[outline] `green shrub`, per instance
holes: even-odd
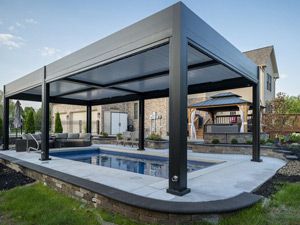
[[[2,118],[0,118],[0,140],[3,136],[3,125]]]
[[[123,139],[123,135],[120,133],[119,132],[116,136],[118,140],[122,140]]]
[[[266,144],[266,140],[262,139],[260,139],[260,143],[261,145],[265,145]]]
[[[149,140],[156,141],[160,141],[164,139],[162,139],[160,134],[151,133],[147,138]]]
[[[272,146],[274,144],[272,143],[267,141],[265,144],[267,146]]]
[[[212,142],[212,144],[219,144],[220,143],[219,139],[213,139]]]
[[[100,135],[105,138],[108,137],[108,133],[106,132],[101,132]]]
[[[253,144],[252,140],[248,140],[247,139],[246,144],[251,145]]]
[[[288,148],[294,150],[300,150],[300,144],[298,143],[293,143],[289,145]]]
[[[269,143],[270,143],[274,144],[275,142],[273,139],[269,138],[268,138],[266,142]]]
[[[34,114],[33,110],[31,110],[26,114],[25,123],[25,133],[28,134],[28,133],[33,134],[35,133],[35,125]]]
[[[293,143],[300,143],[300,133],[293,133],[289,135],[289,141]]]
[[[238,144],[238,140],[234,138],[234,139],[231,140],[231,144]]]
[[[57,112],[55,115],[55,127],[54,132],[57,133],[62,133],[63,131],[62,122],[61,124],[60,114]]]

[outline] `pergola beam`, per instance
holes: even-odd
[[[252,93],[253,106],[252,111],[252,127],[253,143],[252,148],[253,146],[252,155],[252,161],[259,162],[261,162],[262,161],[260,157],[260,98],[259,71],[259,66],[258,68],[258,82],[257,84],[253,84]]]
[[[9,98],[5,97],[5,85],[4,87],[4,91],[3,108],[3,150],[8,150],[9,148]]]
[[[145,117],[145,111],[144,113],[145,109],[144,110],[145,106],[145,100],[142,98],[140,98],[139,101],[139,137],[138,150],[145,150],[144,147],[144,130],[145,128],[144,129]]]
[[[42,134],[41,153],[41,159],[42,161],[49,160],[49,133],[50,129],[49,120],[49,102],[50,88],[50,84],[48,83],[46,83],[46,67],[44,67],[44,77],[42,85]]]
[[[92,131],[92,106],[90,105],[89,104],[86,108],[86,133],[91,133]]]
[[[187,186],[187,112],[188,76],[188,64],[187,60],[188,42],[185,30],[182,24],[181,9],[179,8],[175,8],[178,12],[176,17],[173,18],[173,35],[170,40],[169,63],[169,68],[170,72],[169,79],[169,186],[166,192],[176,195],[181,196],[190,192],[190,190]]]

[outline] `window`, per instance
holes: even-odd
[[[272,78],[270,74],[267,74],[267,90],[272,91]]]
[[[134,103],[134,119],[138,119],[138,103]]]

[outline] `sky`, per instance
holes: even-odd
[[[45,0],[41,1],[33,0],[0,0],[0,87],[18,78],[108,35],[136,22],[177,2],[172,0],[129,0],[125,1],[119,0],[102,1],[98,0]],[[291,95],[300,95],[300,76],[298,72],[300,64],[300,0],[254,0],[250,1],[230,0],[185,0],[184,3],[193,11],[240,50],[245,51],[266,46],[273,45],[275,49],[280,77],[277,83],[277,92],[281,91]]]

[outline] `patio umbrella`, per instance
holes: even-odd
[[[21,109],[21,105],[19,101],[17,101],[15,105],[15,110],[14,123],[13,121],[14,126],[16,129],[21,128],[22,126],[22,122]],[[17,130],[16,131],[16,137],[17,135]]]

